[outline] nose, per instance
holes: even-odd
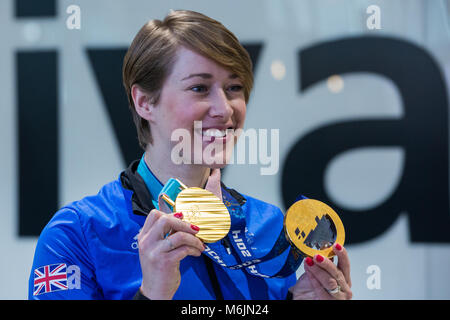
[[[223,89],[214,90],[214,94],[211,95],[209,114],[211,117],[218,118],[222,118],[228,120],[232,116],[233,112],[232,104],[230,100],[227,96]]]

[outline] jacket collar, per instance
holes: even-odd
[[[123,188],[127,189],[133,192],[131,200],[133,213],[139,215],[147,216],[150,211],[155,208],[152,202],[152,197],[146,186],[144,181],[141,176],[137,173],[137,169],[140,160],[134,160],[127,169],[120,174],[120,180]]]
[[[152,196],[147,188],[145,183],[141,176],[137,172],[137,170],[140,160],[136,160],[131,163],[129,167],[120,174],[120,180],[123,188],[127,189],[132,191],[133,193],[131,200],[133,213],[139,215],[147,216],[150,211],[155,208],[152,202]],[[241,206],[245,204],[246,198],[239,193],[233,189],[226,187],[222,181],[220,186],[231,194]]]

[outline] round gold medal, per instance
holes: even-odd
[[[163,199],[173,206],[174,212],[181,212],[183,215],[183,220],[199,227],[200,229],[196,236],[206,243],[212,243],[222,239],[228,234],[231,224],[231,219],[227,208],[221,200],[215,195],[209,191],[201,188],[193,187],[183,189],[179,194],[173,203],[167,196],[163,196]]]
[[[284,220],[285,233],[288,240],[293,245],[305,256],[312,258],[317,254],[330,258],[335,255],[331,247],[337,242],[343,246],[345,238],[345,231],[341,220],[335,211],[323,202],[311,199],[303,199],[293,204],[286,213]]]

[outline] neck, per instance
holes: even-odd
[[[171,178],[176,178],[189,187],[197,187],[204,188],[210,174],[210,168],[201,165],[185,164],[175,164],[170,160],[169,160],[162,154],[158,152],[152,152],[151,146],[149,145],[145,153],[144,159],[147,165],[155,176],[163,185]]]

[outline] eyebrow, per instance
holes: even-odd
[[[209,79],[213,78],[212,74],[206,73],[199,73],[195,74],[191,74],[188,76],[180,80],[182,81],[195,77],[200,77],[204,79]],[[238,78],[238,75],[236,74],[231,74],[230,73],[229,78],[232,79]]]

